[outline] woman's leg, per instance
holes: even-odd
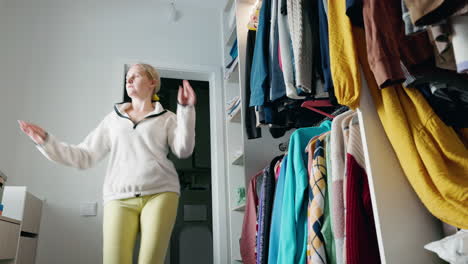
[[[141,243],[139,255],[139,264],[163,264],[164,262],[172,231],[176,219],[179,197],[178,193],[168,192],[153,195],[143,207],[141,215]]]
[[[139,226],[139,212],[141,199],[135,198],[119,200],[109,201],[104,208],[103,231],[104,238],[103,245],[103,264],[131,264],[133,260],[132,261],[134,247]]]

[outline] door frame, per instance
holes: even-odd
[[[205,81],[209,82],[210,135],[211,159],[212,215],[213,245],[213,259],[214,263],[229,263],[229,238],[228,217],[228,202],[226,194],[227,193],[226,170],[225,143],[224,112],[222,68],[208,65],[194,65],[165,63],[158,59],[146,58],[145,59],[135,58],[115,58],[113,62],[113,71],[120,76],[114,80],[123,81],[124,71],[124,65],[138,63],[138,62],[151,64],[158,70],[161,78],[185,79],[190,80]],[[114,85],[123,85],[122,81]]]

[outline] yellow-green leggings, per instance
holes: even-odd
[[[103,246],[103,264],[132,264],[134,247],[138,231],[141,233],[141,239],[138,262],[140,264],[160,264],[164,263],[166,253],[175,221],[177,212],[179,197],[178,193],[168,192],[153,195],[110,201],[104,207],[103,232],[104,237]]]

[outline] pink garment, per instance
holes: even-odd
[[[257,175],[253,176],[249,183],[247,195],[246,200],[246,206],[244,216],[242,229],[240,241],[240,251],[243,263],[248,264],[256,264],[256,245],[257,223],[257,210],[259,201],[256,190],[256,184],[258,176],[263,175],[261,170]]]
[[[275,181],[277,181],[279,177],[281,168],[282,160],[284,159],[279,159],[281,160],[278,160],[274,168],[275,172]]]

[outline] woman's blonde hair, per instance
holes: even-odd
[[[159,91],[161,87],[161,81],[159,73],[153,66],[148,64],[142,63],[136,63],[131,66],[139,66],[145,70],[147,77],[151,80],[155,80],[156,82],[154,93],[155,94],[157,94]]]

